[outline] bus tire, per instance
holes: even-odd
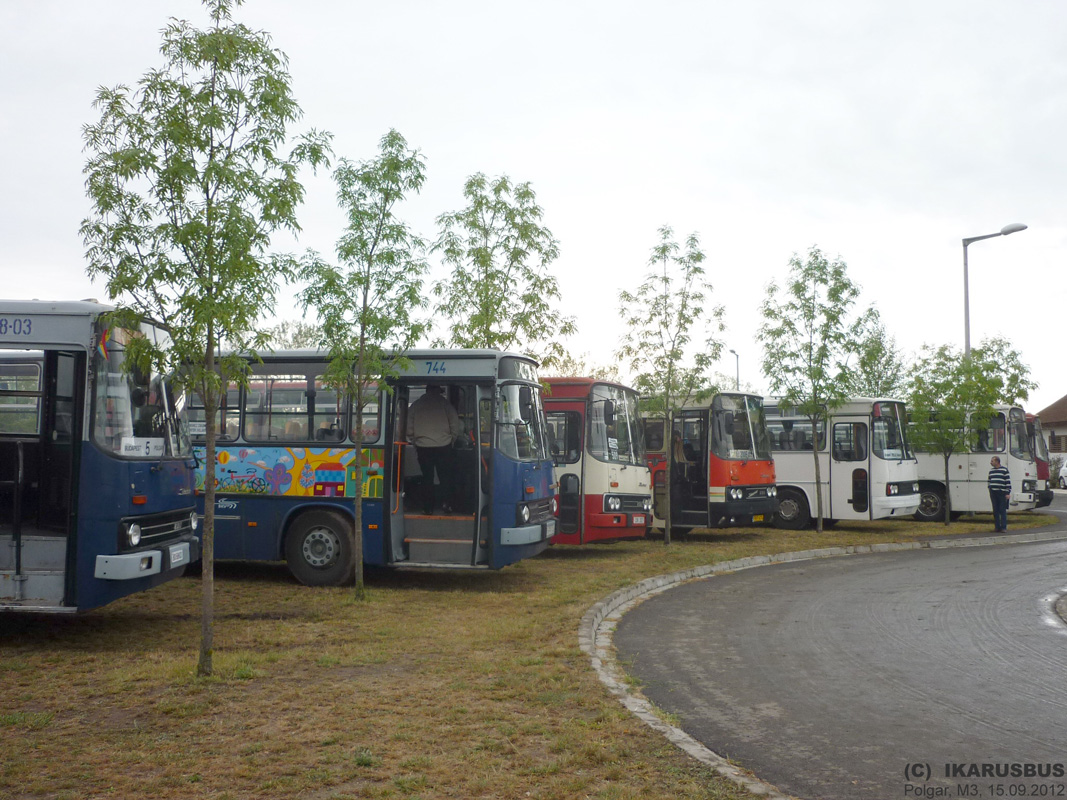
[[[922,522],[939,522],[944,521],[945,511],[945,496],[944,489],[941,485],[934,483],[920,483],[920,499],[918,507],[914,515],[915,519]]]
[[[353,548],[351,538],[352,522],[342,514],[323,510],[314,510],[303,513],[293,521],[286,537],[285,550],[287,564],[290,571],[300,583],[310,586],[342,586],[354,580]]]
[[[773,524],[780,529],[795,530],[801,530],[810,526],[811,518],[807,500],[803,493],[795,489],[786,488],[778,490],[778,509],[773,516]]]

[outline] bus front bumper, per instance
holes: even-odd
[[[502,545],[525,545],[545,541],[553,537],[556,533],[557,520],[552,518],[540,523],[526,525],[518,527],[502,528],[500,541]]]
[[[184,541],[157,549],[113,555],[97,555],[94,573],[95,578],[107,580],[130,580],[158,574],[167,571],[182,568],[198,558],[194,542]]]

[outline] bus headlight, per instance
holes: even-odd
[[[743,499],[744,495],[743,489],[735,487],[731,487],[728,491],[728,498],[731,500],[739,500]]]
[[[643,510],[647,512],[651,511],[652,507],[652,501],[650,497],[644,497],[642,504]]]
[[[551,511],[552,515],[556,515],[558,512],[558,501],[557,497],[553,496],[551,500]]]
[[[767,491],[768,493],[768,497],[774,498],[777,494],[777,489],[776,485],[769,486]]]
[[[520,524],[529,524],[531,517],[531,512],[529,506],[525,504],[521,504],[518,509],[518,515]]]
[[[1037,484],[1036,480],[1022,480],[1022,492],[1035,492],[1037,489]]]
[[[127,529],[127,539],[130,546],[135,547],[140,543],[142,532],[140,526],[135,523],[131,523]]]
[[[194,511],[190,513],[190,523],[191,531],[196,532],[198,528],[199,520],[197,513]]]
[[[620,510],[622,503],[621,498],[611,495],[604,496],[604,509],[608,512],[616,512]]]

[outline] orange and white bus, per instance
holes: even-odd
[[[605,540],[644,537],[651,520],[651,493],[649,473],[645,457],[637,391],[620,384],[588,378],[546,378],[550,392],[543,399],[559,494],[559,526],[553,544],[581,544]]]
[[[645,420],[645,443],[653,484],[653,528],[664,530],[667,502],[666,471],[673,461],[671,509],[672,528],[683,530],[770,522],[777,506],[776,477],[762,398],[753,394],[722,392],[703,402],[685,407],[673,418],[670,436],[664,429],[664,419],[648,416]],[[677,433],[684,458],[672,458],[671,438]]]

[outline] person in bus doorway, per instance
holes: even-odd
[[[995,532],[1006,532],[1007,526],[1007,516],[1011,492],[1011,481],[1008,469],[1002,466],[999,457],[993,456],[990,462],[991,469],[988,474],[988,487],[994,515]]]
[[[690,463],[685,450],[681,433],[675,430],[672,436],[670,469],[671,469],[671,498],[672,509],[680,509],[687,485],[687,479],[688,467]]]
[[[456,410],[444,396],[442,386],[428,385],[423,395],[415,401],[409,409],[407,424],[407,439],[415,446],[422,477],[423,507],[426,514],[432,514],[437,504],[437,489],[435,485],[435,473],[439,482],[443,508],[446,512],[451,510],[454,465],[452,457],[452,445],[462,434],[462,427]]]

